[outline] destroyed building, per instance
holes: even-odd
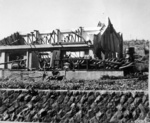
[[[44,58],[50,67],[55,66],[63,67],[62,66],[63,62],[62,62],[64,57],[68,55],[73,58],[85,58],[90,56],[90,58],[94,59],[96,58],[104,60],[108,58],[122,58],[123,56],[123,37],[121,33],[116,32],[109,18],[108,20],[108,26],[105,27],[103,24],[93,29],[83,28],[85,27],[79,27],[78,29],[74,30],[68,30],[63,31],[58,29],[54,30],[50,33],[41,33],[37,30],[25,35],[19,34],[18,32],[1,40],[0,41],[0,64],[0,68],[7,69],[11,69],[12,65],[11,61],[21,59],[25,59],[26,68],[35,69],[39,69],[39,58]]]

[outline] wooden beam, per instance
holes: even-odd
[[[8,61],[1,63],[0,64],[0,65],[5,64],[11,64],[13,62],[25,61],[27,59],[23,59],[19,60]]]
[[[34,51],[51,51],[59,49],[64,50],[75,50],[84,49],[88,49],[92,47],[93,47],[93,45],[81,44],[67,44],[69,45],[57,44],[54,45],[50,44],[45,44],[41,45],[19,45],[11,46],[13,45],[9,46],[0,46],[0,51],[16,51],[14,50],[19,51],[17,50],[22,51],[29,51],[27,50]]]

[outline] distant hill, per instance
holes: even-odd
[[[147,49],[149,49],[149,41],[147,40],[141,40],[135,39],[137,40],[126,40],[123,42],[123,46],[124,52],[126,48],[131,47],[135,47],[135,50],[136,54],[144,56],[145,55],[144,52],[144,47]]]

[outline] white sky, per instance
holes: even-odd
[[[143,39],[150,40],[150,0],[0,0],[0,39],[8,36],[18,31],[21,33],[28,33],[36,29],[40,31],[40,32],[45,31],[49,32],[55,29],[60,29],[60,30],[77,28],[81,26],[84,27],[96,27],[99,21],[106,23],[109,16],[117,32],[123,32],[123,39]]]

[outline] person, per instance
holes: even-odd
[[[126,55],[124,63],[125,64],[121,65],[127,67],[132,65],[134,61],[134,57],[130,52],[128,49],[126,52]]]
[[[120,69],[124,70],[124,74],[125,76],[130,74],[133,73],[134,73],[134,65],[135,67],[134,58],[134,53],[135,52],[131,51],[131,49],[126,49],[126,55],[125,59],[123,63],[119,68]]]

